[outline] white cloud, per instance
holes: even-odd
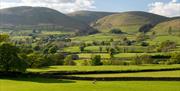
[[[66,13],[71,12],[73,12],[79,10],[86,10],[95,8],[96,7],[92,4],[94,4],[94,0],[1,0],[0,3],[0,8],[5,8],[19,6],[34,6],[47,7],[58,10],[58,11]]]
[[[180,2],[179,4],[178,0],[173,0],[168,3],[158,2],[157,2],[150,4],[149,7],[150,7],[149,12],[161,15],[168,16],[169,17],[180,16]]]

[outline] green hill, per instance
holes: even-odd
[[[16,7],[3,9],[0,9],[0,25],[1,27],[6,25],[7,26],[30,26],[34,28],[34,26],[43,26],[47,27],[49,25],[50,27],[54,26],[59,27],[64,30],[80,32],[81,33],[90,33],[95,31],[90,27],[90,26],[80,22],[70,17],[55,10],[49,8],[41,7],[29,7],[24,6],[20,7]]]
[[[99,19],[109,15],[116,14],[114,13],[108,12],[104,12],[90,11],[75,11],[77,12],[69,13],[68,15],[73,18],[75,19],[83,22],[90,25],[94,22],[95,22]]]
[[[146,24],[150,24],[154,25],[158,23],[167,19],[169,18],[162,16],[160,16],[155,14],[144,12],[137,11],[133,11],[131,12],[127,12],[116,14],[110,15],[100,19],[92,26],[94,27],[101,31],[102,32],[108,32],[110,29],[115,28],[120,28],[123,32],[132,33],[137,33],[140,27]]]
[[[180,34],[180,18],[175,18],[168,20],[169,21],[162,22],[156,25],[152,30],[153,31],[158,35],[168,35],[169,33],[176,34]]]

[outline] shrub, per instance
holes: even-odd
[[[162,42],[158,49],[157,50],[157,51],[162,52],[167,52],[174,48],[176,48],[176,43],[172,41],[167,40],[167,41]]]
[[[73,66],[76,65],[76,64],[73,59],[73,56],[71,55],[70,55],[66,56],[66,58],[64,60],[64,65],[69,65]]]
[[[152,60],[151,56],[147,55],[140,55],[142,56],[137,56],[134,58],[134,62],[132,64],[136,65],[147,64],[153,64],[153,58]]]
[[[142,41],[141,46],[149,46],[149,43],[145,42],[143,42]]]
[[[26,70],[27,66],[26,62],[19,57],[18,54],[20,50],[15,46],[9,43],[4,43],[0,44],[0,69],[4,71],[15,71],[24,72]]]
[[[121,34],[124,33],[120,30],[122,29],[112,29],[111,28],[110,33],[117,34]]]
[[[170,58],[171,59],[167,61],[166,64],[180,64],[180,53],[176,53],[172,54],[172,57]]]
[[[92,55],[91,60],[92,60],[91,65],[95,66],[102,65],[101,58],[101,56],[99,55]]]

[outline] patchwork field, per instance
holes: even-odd
[[[124,70],[136,70],[151,69],[160,69],[175,68],[180,68],[180,65],[148,65],[136,66],[130,65],[132,66],[51,66],[46,68],[32,69],[28,69],[28,71],[33,72],[40,72],[55,71],[112,71],[121,70],[119,71]]]

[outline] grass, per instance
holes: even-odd
[[[103,58],[110,58],[110,55],[106,53],[81,53],[83,54],[78,54],[80,58],[89,58],[87,59],[91,58],[92,55],[100,55],[102,59]]]
[[[26,71],[36,72],[40,72],[55,71],[106,71],[121,70],[136,70],[151,69],[155,69],[170,68],[180,68],[180,65],[146,65],[138,66],[132,65],[130,66],[52,66],[45,68],[33,69],[29,69]]]
[[[42,35],[60,35],[67,34],[71,34],[73,32],[67,32],[55,31],[42,31]]]
[[[124,73],[110,74],[98,74],[84,75],[75,75],[73,76],[84,77],[180,77],[180,71],[161,71],[163,72],[159,71],[161,72],[147,72],[133,73]]]
[[[121,37],[121,35],[115,34],[99,33],[97,34],[86,36],[76,37],[72,38],[72,41],[83,41],[87,42],[98,41],[110,41],[110,39],[114,38],[112,39],[117,40]]]
[[[123,58],[134,57],[138,55],[138,56],[141,55],[146,54],[144,53],[120,53],[115,55],[114,56],[114,57],[119,58]]]
[[[176,81],[109,81],[107,82],[103,81],[99,81],[95,84],[92,84],[92,81],[80,81],[62,80],[49,79],[37,78],[18,78],[14,79],[0,79],[0,91],[179,91],[180,89],[180,82]]]
[[[74,46],[72,47],[67,47],[62,50],[65,52],[80,52],[80,48],[78,46]]]
[[[151,44],[155,44],[154,45],[160,44],[160,43],[165,41],[168,40],[176,42],[178,44],[180,44],[180,37],[171,35],[167,35],[169,36],[158,36],[154,39],[148,42]]]

